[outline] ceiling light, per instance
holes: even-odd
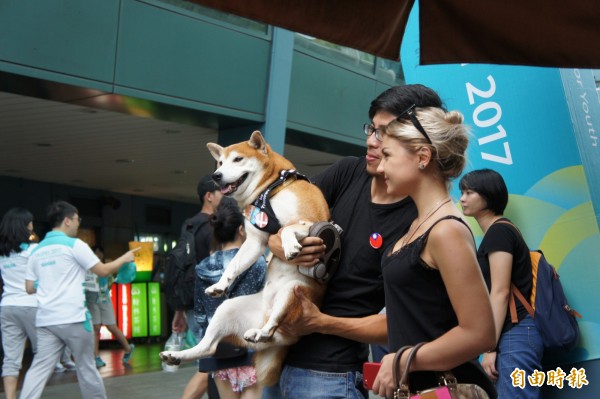
[[[187,174],[187,171],[185,170],[176,170],[171,173],[179,175],[186,174]]]
[[[135,162],[135,160],[131,159],[118,159],[114,161],[117,163],[131,164]]]

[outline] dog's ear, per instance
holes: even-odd
[[[267,144],[259,130],[253,132],[248,142],[248,144],[252,147],[265,154],[267,153]]]
[[[222,151],[223,151],[223,147],[217,144],[209,142],[208,144],[207,142],[207,147],[210,152],[215,160],[219,161]]]

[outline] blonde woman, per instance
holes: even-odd
[[[392,398],[393,386],[392,372],[394,352],[403,346],[426,342],[411,365],[410,386],[415,391],[438,386],[435,371],[452,370],[459,383],[477,384],[485,390],[492,399],[496,397],[495,388],[477,361],[478,355],[495,347],[495,335],[492,311],[486,287],[477,260],[473,235],[449,196],[450,181],[460,175],[465,164],[465,153],[468,143],[468,131],[459,112],[447,112],[439,108],[418,108],[411,106],[377,136],[382,142],[383,157],[377,171],[385,176],[388,194],[411,196],[417,206],[418,215],[405,235],[391,245],[382,259],[387,314],[389,354],[382,359],[382,365],[374,384],[374,393]],[[401,373],[404,369],[408,352],[404,352],[400,362]]]

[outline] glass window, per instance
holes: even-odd
[[[341,66],[350,68],[371,75],[375,75],[376,79],[384,83],[392,85],[405,84],[401,63],[377,57],[365,52],[335,44],[330,42],[303,34],[296,33],[295,45],[297,49],[304,50],[313,55],[321,59],[325,59],[333,62]]]
[[[188,1],[180,0],[159,0],[161,1],[195,13],[209,17],[239,27],[256,32],[267,34],[268,32],[268,25],[260,22],[245,18],[232,14],[227,13]]]
[[[376,75],[378,80],[382,82],[394,85],[401,85],[405,84],[405,81],[402,69],[401,63],[378,57],[377,60],[377,68]]]
[[[295,44],[298,49],[306,50],[310,53],[316,55],[317,57],[327,59],[341,65],[372,74],[374,70],[375,58],[373,55],[354,49],[329,42],[321,39],[298,33],[295,34]]]

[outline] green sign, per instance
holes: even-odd
[[[132,332],[132,337],[147,337],[148,335],[147,290],[147,283],[133,283],[131,286],[131,306],[132,314],[131,318]]]
[[[148,307],[149,329],[149,336],[161,336],[161,314],[160,291],[160,284],[157,282],[148,283]]]

